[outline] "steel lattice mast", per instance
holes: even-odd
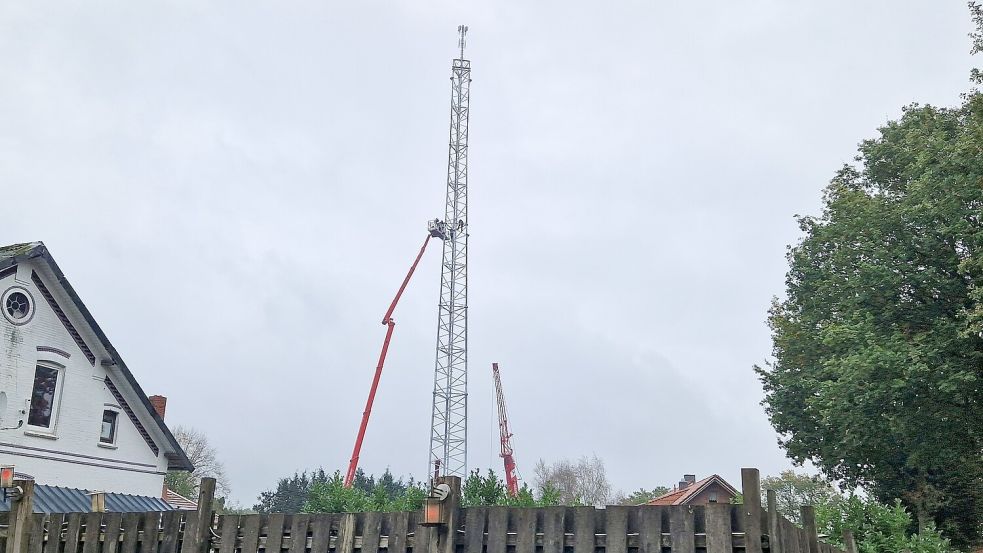
[[[445,219],[430,222],[431,234],[443,239],[443,249],[432,416],[429,474],[437,463],[440,473],[447,475],[466,476],[467,470],[467,246],[468,230],[467,213],[468,135],[470,76],[470,61],[464,58],[465,39],[468,28],[462,24],[458,29],[459,34],[460,57],[452,62],[451,91],[451,107]]]

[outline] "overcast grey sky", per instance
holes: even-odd
[[[169,396],[167,421],[207,432],[227,465],[235,500],[248,505],[279,476],[309,467],[345,468],[385,328],[378,323],[425,234],[425,221],[443,212],[450,63],[455,54],[457,24],[470,25],[468,56],[472,61],[470,267],[470,466],[500,470],[489,364],[500,362],[514,429],[520,473],[531,478],[534,461],[596,454],[605,461],[614,486],[626,490],[672,484],[685,473],[718,473],[738,484],[740,466],[758,466],[765,475],[790,467],[759,404],[763,392],[750,367],[769,358],[770,340],[764,320],[771,296],[783,293],[786,245],[798,239],[793,214],[818,213],[822,187],[862,140],[911,102],[953,105],[968,87],[970,19],[963,1],[750,1],[550,2],[6,2],[0,5],[0,177],[5,195],[0,243],[43,240],[147,392]],[[365,470],[423,476],[428,449],[440,249],[430,250],[397,311],[395,336],[362,455]]]

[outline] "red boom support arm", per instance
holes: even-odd
[[[345,477],[344,485],[347,489],[351,487],[356,474],[360,451],[373,404],[395,325],[392,315],[407,285],[424,253],[431,236],[428,234],[417,256],[404,279],[382,321],[382,325],[387,325],[387,330],[362,417],[349,466]]]

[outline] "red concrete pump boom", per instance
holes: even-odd
[[[351,487],[356,474],[361,447],[388,350],[395,324],[392,315],[407,285],[424,253],[432,234],[428,234],[420,250],[382,320],[382,324],[387,326],[387,330],[362,417],[349,466],[343,483],[346,488]]]
[[[500,431],[501,450],[500,455],[504,462],[504,468],[507,487],[509,495],[515,497],[518,493],[518,480],[515,460],[513,455],[514,451],[511,438],[512,436],[509,425],[507,412],[498,365],[497,363],[493,363],[492,367],[497,399],[499,427]]]

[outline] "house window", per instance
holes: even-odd
[[[59,375],[60,371],[55,368],[37,365],[28,418],[28,424],[35,427],[52,428],[55,417]]]
[[[111,410],[104,410],[102,419],[102,423],[100,439],[100,443],[114,444],[116,439],[118,412]]]
[[[713,503],[717,503],[718,501],[718,493],[714,491],[713,491],[709,493],[709,502]]]
[[[17,287],[13,287],[5,291],[0,302],[0,307],[7,320],[16,325],[21,325],[27,323],[33,315],[33,302],[25,289]]]

